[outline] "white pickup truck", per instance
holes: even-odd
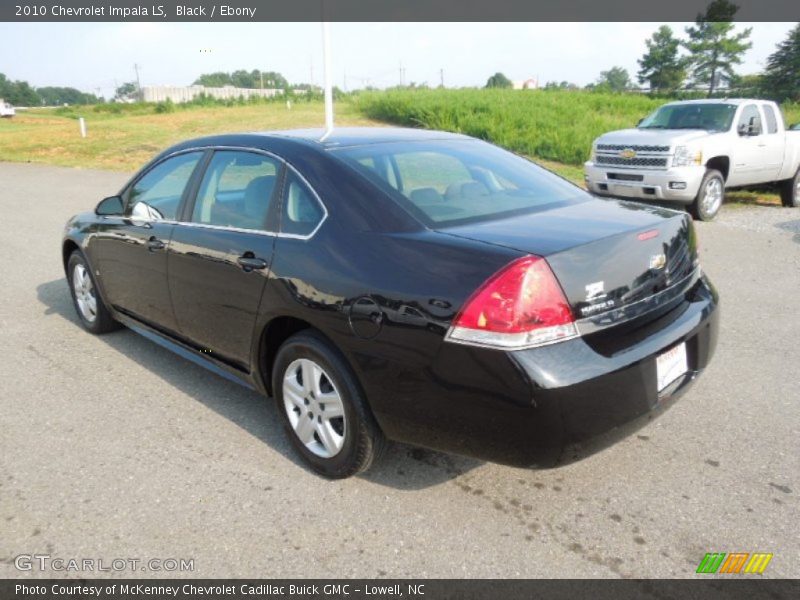
[[[10,118],[16,115],[15,110],[12,105],[5,102],[4,99],[0,98],[0,118]]]
[[[774,102],[744,99],[682,101],[665,104],[641,121],[636,128],[606,133],[593,142],[591,159],[584,164],[587,188],[594,194],[643,200],[667,201],[685,204],[697,219],[712,220],[722,205],[725,189],[773,183],[778,185],[784,206],[800,207],[800,131],[786,129],[780,107]]]

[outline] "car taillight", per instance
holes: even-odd
[[[571,310],[562,290],[548,264],[542,257],[528,256],[516,260],[491,277],[470,297],[454,320],[446,338],[449,341],[513,350],[527,348],[578,336]]]

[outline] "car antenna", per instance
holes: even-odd
[[[332,75],[331,71],[329,22],[322,21],[323,48],[324,72],[324,92],[325,114],[325,132],[319,141],[323,142],[332,134],[334,127],[333,96],[332,89]],[[323,4],[323,12],[324,10],[324,2]]]

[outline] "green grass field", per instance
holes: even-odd
[[[604,132],[633,127],[644,117],[667,100],[634,94],[593,93],[584,91],[546,90],[526,91],[504,90],[432,90],[422,89],[370,93],[357,96],[354,101],[359,110],[370,118],[406,126],[455,131],[490,141],[519,153],[568,165],[580,166],[589,156],[592,141]],[[800,122],[800,104],[783,106],[788,123]]]
[[[166,113],[156,113],[153,107],[132,106],[119,113],[95,111],[93,107],[78,107],[67,109],[42,109],[20,112],[12,119],[0,119],[0,161],[45,163],[66,166],[115,170],[128,172],[136,170],[157,153],[177,142],[199,136],[229,132],[252,131],[321,126],[324,122],[324,109],[322,103],[295,103],[289,111],[283,103],[273,103],[227,106],[191,107]],[[337,106],[337,122],[342,125],[380,125],[358,113],[353,105],[344,103]],[[81,115],[87,120],[88,137],[81,139],[77,119]]]
[[[638,120],[665,101],[644,96],[561,91],[466,90],[413,90],[365,93],[336,102],[336,121],[339,126],[377,126],[391,124],[456,131],[491,141],[533,159],[564,177],[579,184],[583,178],[581,164],[588,156],[592,140],[603,132],[634,126]],[[168,146],[185,139],[218,133],[321,126],[324,121],[322,101],[294,102],[289,110],[283,102],[202,106],[106,105],[23,111],[16,118],[0,120],[0,160],[131,172]],[[728,195],[728,201],[775,204],[777,200],[774,194],[755,192],[736,192]],[[800,122],[800,104],[783,106],[788,122]],[[80,115],[87,120],[88,138],[80,138],[77,119]]]

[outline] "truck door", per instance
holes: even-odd
[[[778,123],[778,119],[783,118],[776,114],[775,108],[770,104],[765,103],[761,105],[765,117],[764,121],[765,129],[760,142],[762,166],[763,181],[774,181],[778,179],[782,166],[784,158],[785,142],[785,135],[783,131],[783,127],[779,127]]]
[[[732,166],[726,186],[732,187],[742,185],[747,185],[765,181],[762,166],[762,156],[764,140],[761,112],[756,104],[746,104],[740,112],[735,131],[738,135],[734,145]]]

